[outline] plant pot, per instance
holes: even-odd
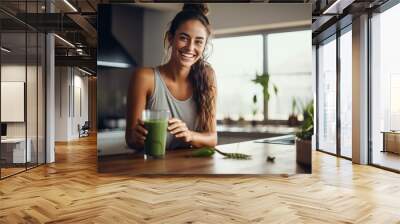
[[[222,124],[225,125],[229,125],[233,123],[233,120],[232,119],[228,117],[229,118],[225,118],[222,120]]]
[[[296,115],[290,115],[288,121],[288,126],[297,126],[299,123],[298,119]]]
[[[301,140],[303,139],[296,138],[296,160],[299,164],[307,166],[311,166],[312,156],[311,154],[312,150],[311,144],[311,140]]]
[[[251,123],[251,124],[253,127],[257,125],[257,121],[256,120],[252,120]]]
[[[240,117],[238,121],[237,120],[238,125],[242,126],[246,125],[247,122],[246,121],[244,118]]]

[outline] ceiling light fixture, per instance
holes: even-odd
[[[93,74],[85,70],[78,67],[78,71],[79,70],[84,73],[90,76],[94,75]]]
[[[10,53],[12,51],[4,47],[1,47],[1,51],[3,51],[7,53]]]
[[[69,2],[67,1],[69,0],[63,0],[65,4],[67,4],[74,12],[78,12],[78,10]]]
[[[128,68],[132,65],[126,63],[118,62],[101,61],[97,61],[97,65],[100,66],[110,67],[123,68]]]
[[[344,9],[353,3],[356,0],[337,0],[332,4],[326,9],[325,8],[324,12],[321,14],[328,15],[332,14],[330,15],[336,14],[334,15],[342,14]]]
[[[56,34],[53,35],[68,45],[73,48],[75,48],[75,45],[74,45],[65,39],[60,36]]]

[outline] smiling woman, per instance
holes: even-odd
[[[210,65],[206,62],[205,51],[211,32],[209,21],[207,17],[208,9],[205,4],[184,4],[183,9],[173,19],[168,30],[165,35],[164,44],[167,49],[167,58],[166,63],[154,68],[138,68],[132,76],[128,92],[127,122],[125,139],[129,147],[137,149],[142,149],[148,133],[141,118],[142,113],[145,109],[169,111],[172,116],[168,121],[167,149],[212,146],[217,145],[216,120],[215,115],[216,93],[215,74]]]

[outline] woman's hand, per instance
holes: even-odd
[[[145,128],[144,126],[144,122],[143,121],[139,119],[137,124],[136,125],[134,129],[134,144],[140,146],[144,146],[144,142],[146,138],[146,136],[148,132]]]
[[[193,134],[188,128],[186,124],[182,121],[176,118],[173,118],[168,121],[168,131],[177,138],[180,139],[185,142],[190,143],[192,140],[193,142]]]

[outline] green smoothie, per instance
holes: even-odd
[[[155,120],[150,120],[144,121],[144,125],[148,133],[146,137],[145,143],[144,146],[145,154],[148,156],[155,158],[163,158],[165,154],[166,144],[167,133],[168,121],[166,120],[157,120],[153,119]]]

